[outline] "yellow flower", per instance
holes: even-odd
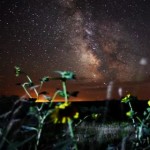
[[[76,112],[74,116],[72,117],[75,119],[79,118],[79,112]]]
[[[77,112],[77,110],[71,106],[71,103],[66,103],[66,102],[57,106],[55,106],[55,108],[52,114],[51,113],[51,118],[54,124],[58,123],[62,123],[64,124],[72,120],[73,119],[77,119],[79,116],[79,112]]]
[[[59,106],[55,106],[57,107],[55,108],[64,109],[70,105],[71,103],[66,102],[62,104],[60,104]]]
[[[120,101],[123,103],[128,103],[130,101],[131,95],[129,94]]]
[[[127,116],[132,118],[134,114],[134,112],[133,111],[129,111],[126,113],[126,117]]]
[[[150,107],[150,101],[149,99],[148,104]]]
[[[100,114],[94,113],[91,115],[92,119],[96,119],[95,120],[99,118],[100,116]]]

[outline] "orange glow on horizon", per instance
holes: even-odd
[[[112,91],[110,99],[119,99],[121,98],[118,93],[118,89],[121,87],[123,89],[122,96],[125,96],[130,93],[131,95],[135,96],[139,99],[143,100],[147,100],[150,99],[150,81],[144,81],[146,82],[142,82],[120,83],[115,83],[113,88]],[[84,89],[77,85],[73,85],[75,86],[67,86],[67,87],[71,92],[74,91],[78,91],[79,88],[79,93],[77,97],[70,97],[69,101],[97,101],[106,100],[107,90],[107,86],[100,88],[92,88],[95,86],[93,85],[84,85],[86,88]],[[2,89],[0,95],[9,96],[15,95],[23,98],[29,98],[21,87],[15,87],[17,86],[13,87],[12,87],[8,90]],[[47,91],[50,93],[46,95],[49,96],[49,94],[51,98],[56,90],[56,88],[43,87],[42,90],[43,91]],[[62,97],[56,96],[56,98],[54,101],[58,102],[59,101],[64,101]],[[29,89],[29,91],[33,98],[36,98],[35,92],[32,90],[31,92]],[[43,99],[45,98],[41,95],[40,95],[39,99]]]

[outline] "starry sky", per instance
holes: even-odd
[[[16,83],[25,81],[25,77],[17,78],[15,77],[14,68],[15,65],[19,66],[32,78],[35,83],[39,84],[39,79],[46,75],[55,76],[54,70],[66,70],[73,71],[77,77],[77,81],[70,81],[68,84],[68,89],[72,91],[75,90],[79,90],[78,100],[96,100],[117,98],[129,93],[138,96],[142,99],[146,99],[150,97],[150,69],[149,65],[150,53],[150,9],[150,0],[81,0],[45,0],[41,1],[37,0],[11,0],[1,0],[0,3],[0,95],[23,95],[23,91],[20,87],[16,86]],[[44,86],[44,90],[47,90],[52,95],[55,89],[61,87],[60,82],[52,81]]]

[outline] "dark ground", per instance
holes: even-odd
[[[83,149],[90,150],[95,150],[101,148],[105,149],[112,145],[113,144],[117,143],[121,144],[122,140],[122,137],[127,126],[133,127],[130,125],[132,124],[127,124],[127,123],[132,121],[130,119],[126,117],[126,112],[130,110],[129,109],[128,105],[123,103],[122,104],[120,100],[103,100],[105,101],[83,102],[73,102],[71,106],[76,107],[80,114],[80,119],[84,119],[87,116],[86,120],[82,122],[79,126],[75,128],[76,137],[78,140],[79,150],[85,150]],[[62,141],[62,134],[66,131],[66,127],[64,126],[57,125],[53,125],[48,122],[48,123],[45,124],[39,148],[45,150],[52,149],[57,150],[55,149],[60,149],[63,145],[67,140],[65,137]],[[17,96],[12,96],[8,97],[4,96],[0,96],[0,116],[14,109],[14,103],[20,98]],[[136,112],[138,112],[138,116],[142,116],[143,112],[147,106],[147,100],[138,100],[135,98],[136,99],[133,103],[133,107]],[[16,136],[16,139],[24,139],[25,135],[29,138],[30,134],[25,134],[23,133]],[[23,120],[23,115],[27,115],[23,108],[23,114],[19,115],[16,116],[18,117],[22,117]],[[103,140],[100,143],[100,140],[98,139],[105,139],[105,142],[106,143],[102,144]],[[101,117],[93,118],[93,117],[94,114],[99,114],[97,115]],[[1,120],[0,127],[1,128],[3,128],[3,124]],[[107,131],[106,135],[104,134],[106,128],[108,130]],[[10,120],[8,119],[4,120],[3,120],[6,124],[6,120]],[[57,143],[55,148],[54,143]],[[35,142],[33,139],[33,143]],[[28,144],[25,146],[29,146]],[[60,146],[56,146],[60,144]],[[19,150],[23,150],[25,149],[21,149]],[[133,129],[128,129],[131,130]]]

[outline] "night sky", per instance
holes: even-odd
[[[68,81],[68,90],[79,90],[78,100],[96,100],[118,98],[128,93],[130,93],[142,99],[150,98],[150,69],[149,65],[150,51],[150,1],[148,0],[41,0],[1,0],[0,3],[0,95],[23,95],[24,93],[21,87],[16,86],[16,82],[22,82],[26,81],[24,77],[16,78],[14,71],[14,66],[16,65],[21,67],[33,80],[35,84],[39,84],[39,79],[46,75],[55,76],[54,70],[66,70],[73,71],[77,77],[77,81]],[[52,81],[48,84],[46,84],[43,90],[47,90],[51,95],[56,89],[62,87],[58,82]]]

